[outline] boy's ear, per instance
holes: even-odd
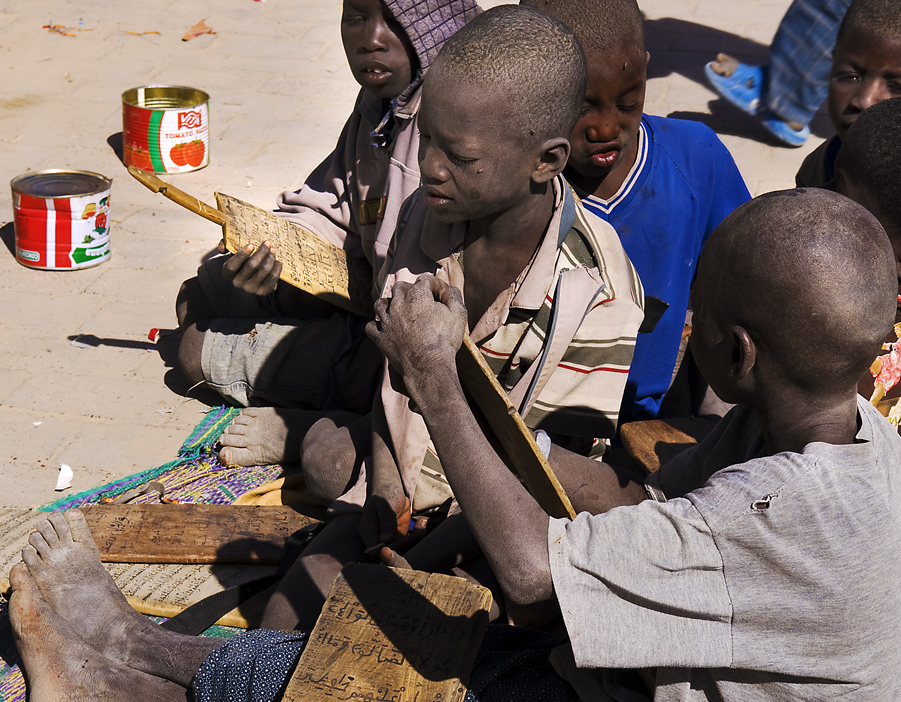
[[[569,141],[565,138],[560,137],[547,140],[541,144],[539,160],[536,167],[531,176],[533,183],[546,183],[562,172],[567,162],[571,149]]]
[[[732,326],[733,340],[733,355],[729,373],[737,384],[744,385],[748,380],[756,364],[757,358],[757,350],[754,342],[747,330],[740,326]]]

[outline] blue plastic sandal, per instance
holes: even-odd
[[[802,146],[810,135],[810,131],[809,127],[805,126],[800,130],[796,130],[783,120],[767,109],[757,115],[764,127],[774,136],[785,145],[792,147],[798,147]]]
[[[761,108],[763,86],[767,67],[740,63],[730,77],[723,76],[715,72],[712,67],[713,61],[705,64],[705,75],[715,91],[728,101],[746,113],[756,115]]]

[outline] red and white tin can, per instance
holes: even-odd
[[[24,266],[49,270],[72,270],[97,266],[111,257],[109,233],[111,180],[99,174],[87,171],[53,169],[28,173],[16,177],[11,182],[14,217],[16,260]]]
[[[145,86],[128,90],[122,94],[123,110],[123,155],[125,164],[158,173],[174,173],[195,171],[209,164],[209,129],[208,94],[198,89],[180,86]]]

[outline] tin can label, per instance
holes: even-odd
[[[100,194],[57,198],[44,198],[13,192],[16,251],[16,258],[22,264],[30,267],[57,270],[67,270],[92,267],[110,258],[109,222],[110,202],[109,190]]]
[[[205,167],[209,162],[209,114],[206,94],[188,88],[167,88],[162,85],[126,91],[123,101],[123,142],[124,160],[126,164],[158,173],[173,173],[193,171]],[[177,104],[181,102],[189,102],[186,91],[194,104]],[[197,105],[198,98],[205,100]]]

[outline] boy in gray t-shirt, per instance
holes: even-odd
[[[698,447],[680,456],[643,485],[553,447],[549,459],[580,514],[575,520],[548,518],[497,457],[467,409],[453,367],[462,321],[462,301],[456,291],[429,279],[395,291],[389,310],[384,301],[375,304],[380,327],[369,331],[392,365],[402,372],[406,388],[424,416],[454,492],[507,597],[518,605],[558,600],[571,645],[552,654],[553,667],[569,681],[582,700],[747,700],[901,700],[901,613],[896,587],[901,581],[901,440],[884,418],[857,396],[856,385],[894,321],[896,274],[890,243],[878,221],[861,207],[839,195],[818,189],[767,194],[739,208],[713,233],[701,257],[693,295],[694,322],[691,342],[697,364],[714,391],[725,401],[738,405]],[[614,669],[640,669],[648,693],[626,690]],[[475,697],[491,700],[490,688],[482,688]],[[477,662],[474,678],[484,680]]]

